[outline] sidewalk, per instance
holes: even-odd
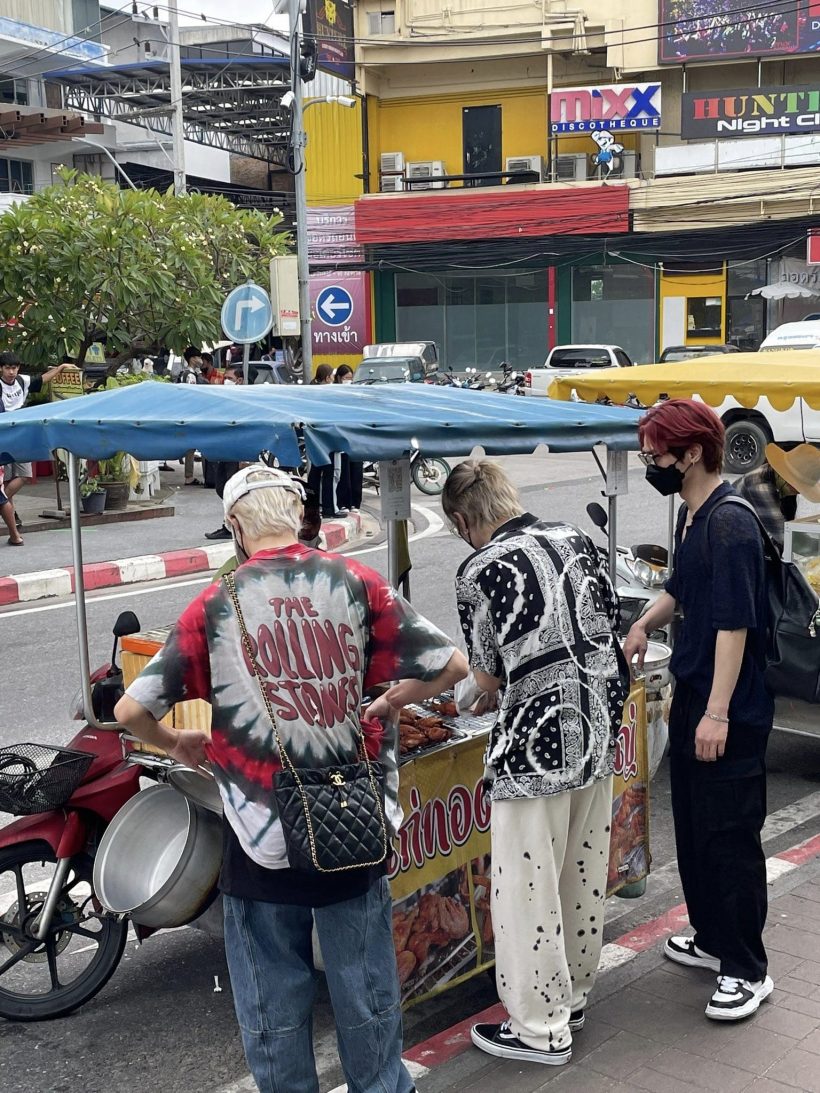
[[[757,1093],[820,1093],[820,835],[769,860],[770,902],[766,940],[775,992],[754,1017],[742,1022],[722,1024],[707,1020],[702,1012],[716,983],[713,974],[683,968],[662,958],[660,939],[681,926],[679,908],[637,932],[617,940],[621,948],[638,943],[636,959],[599,977],[584,1029],[574,1035],[572,1063],[558,1068],[493,1059],[470,1045],[468,1028],[477,1020],[499,1021],[504,1017],[499,1005],[407,1051],[404,1056],[414,1066],[419,1093],[624,1093],[634,1089],[660,1093],[706,1090],[723,1093],[753,1090]]]
[[[230,541],[209,542],[203,537],[222,523],[222,504],[214,490],[184,486],[182,468],[175,465],[173,472],[163,473],[163,507],[174,511],[159,518],[131,520],[83,527],[82,542],[86,589],[95,589],[185,575],[218,569],[233,551]],[[5,536],[0,538],[0,606],[72,594],[74,582],[70,528],[51,527],[35,531],[28,530],[35,524],[42,526],[39,513],[56,505],[54,479],[43,479],[19,492],[14,503],[23,525],[24,547],[16,548],[5,545]],[[322,523],[328,549],[337,550],[360,537],[373,534],[377,524],[365,513]],[[63,505],[67,505],[66,483],[61,483]]]

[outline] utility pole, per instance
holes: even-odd
[[[291,56],[292,126],[292,144],[294,164],[298,288],[300,317],[300,328],[304,379],[308,383],[312,377],[313,363],[311,325],[307,214],[306,171],[303,88],[300,69],[301,51],[301,0],[289,0],[289,21]]]
[[[185,167],[183,110],[178,8],[176,0],[168,0],[169,54],[171,105],[172,109],[171,122],[172,127],[174,190],[176,195],[184,195],[187,189]]]

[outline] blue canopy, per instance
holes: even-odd
[[[589,450],[598,443],[617,449],[636,449],[638,412],[622,408],[519,397],[420,384],[289,386],[274,385],[234,386],[171,384],[151,381],[0,415],[0,463],[49,459],[51,451],[62,448],[84,458],[102,459],[122,450],[142,460],[179,458],[186,450],[197,449],[209,460],[253,460],[263,449],[273,452],[286,467],[300,464],[297,430],[301,432],[312,463],[329,463],[331,452],[343,452],[357,460],[398,459],[416,448],[429,455],[464,456],[480,444],[489,456],[531,452],[541,443],[558,452]]]

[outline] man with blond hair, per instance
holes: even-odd
[[[236,1009],[249,1065],[261,1093],[317,1093],[311,1026],[315,987],[311,934],[315,922],[335,1016],[341,1062],[349,1087],[360,1093],[408,1093],[414,1086],[401,1060],[402,1035],[399,987],[391,925],[391,897],[384,865],[325,874],[289,869],[284,836],[271,788],[282,768],[270,720],[243,646],[237,616],[224,582],[208,586],[183,613],[162,650],[131,685],[115,711],[121,724],[191,768],[210,760],[224,806],[224,859],[220,882],[225,904],[225,939]],[[375,572],[351,560],[309,548],[297,540],[303,517],[303,489],[287,473],[254,463],[235,474],[224,487],[223,507],[242,563],[235,572],[236,593],[283,744],[295,768],[322,768],[356,762],[363,695],[376,684],[399,679],[372,708],[377,715],[439,693],[466,675],[466,660],[445,636],[420,615]],[[365,724],[366,748],[385,770],[385,813],[395,834],[401,815],[397,800],[397,741],[394,734]],[[205,698],[212,706],[212,733],[169,729],[157,721],[178,701]]]
[[[572,1032],[581,1029],[601,950],[611,821],[614,744],[628,687],[628,672],[615,639],[616,605],[613,590],[596,548],[580,530],[564,523],[547,524],[525,511],[515,488],[498,465],[488,460],[465,461],[453,470],[442,493],[443,508],[455,531],[474,551],[458,570],[455,592],[475,683],[482,692],[500,695],[498,718],[491,732],[485,760],[491,780],[492,908],[498,989],[509,1018],[500,1024],[475,1024],[472,1043],[490,1055],[519,1061],[561,1066],[571,1059]]]

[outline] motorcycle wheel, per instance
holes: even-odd
[[[103,914],[92,888],[93,861],[89,855],[79,854],[71,862],[47,936],[42,942],[34,937],[36,920],[44,902],[57,861],[51,848],[43,842],[22,844],[0,851],[0,1017],[21,1022],[58,1018],[73,1011],[95,996],[110,979],[121,959],[126,942],[128,924]]]
[[[413,482],[421,492],[429,496],[437,496],[441,494],[451,471],[450,465],[444,460],[439,458],[426,458],[422,457],[412,464],[411,472]]]

